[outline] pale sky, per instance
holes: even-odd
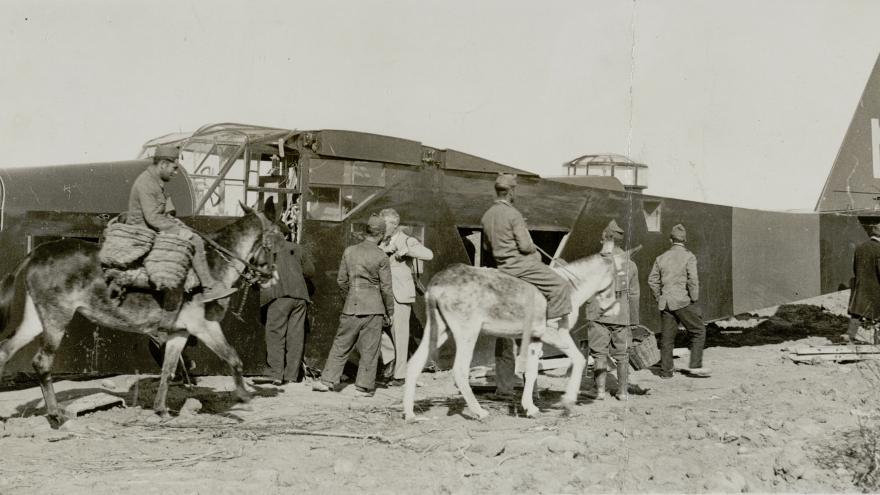
[[[16,1],[0,2],[0,167],[133,159],[144,141],[170,132],[193,130],[209,122],[236,122],[300,129],[336,128],[385,134],[469,153],[548,176],[563,174],[562,162],[583,154],[606,152],[625,154],[650,166],[650,194],[754,208],[812,210],[880,49],[880,2],[869,0],[743,0],[479,1],[331,1],[225,2]]]

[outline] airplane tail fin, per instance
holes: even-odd
[[[867,83],[848,129],[816,205],[815,212],[862,212],[880,211],[880,57],[878,57]]]

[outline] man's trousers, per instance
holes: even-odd
[[[706,335],[706,330],[701,317],[695,310],[692,305],[676,310],[661,310],[662,335],[661,340],[661,372],[665,374],[673,373],[673,351],[675,338],[679,323],[683,324],[690,336],[690,368],[702,368],[702,358]]]
[[[308,304],[305,300],[287,297],[282,297],[273,300],[268,304],[265,329],[266,350],[267,354],[265,371],[265,375],[270,378],[292,382],[297,380],[301,371],[305,339],[305,327]]]
[[[352,350],[357,346],[360,357],[355,385],[364,390],[371,391],[375,389],[375,381],[378,362],[380,337],[382,329],[383,315],[351,315],[341,314],[340,319],[340,324],[321,376],[321,381],[330,386],[334,386],[339,383],[344,366]]]
[[[401,303],[394,301],[394,311],[390,333],[390,339],[384,332],[381,340],[381,354],[384,363],[394,362],[393,379],[405,379],[408,355],[408,347],[410,335],[410,329],[409,327],[412,304],[408,303]]]

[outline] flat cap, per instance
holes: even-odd
[[[609,238],[617,240],[622,240],[624,232],[622,228],[618,225],[614,219],[612,219],[603,231],[602,234],[603,239],[607,239]]]
[[[175,145],[160,145],[156,147],[156,150],[153,156],[154,161],[164,160],[175,161],[179,159],[180,151],[179,147]]]
[[[517,184],[516,175],[511,174],[501,173],[496,179],[494,186],[496,190],[509,190],[514,188]]]
[[[678,224],[672,227],[670,238],[676,242],[686,242],[687,237],[686,236],[686,229],[682,224]]]

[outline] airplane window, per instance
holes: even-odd
[[[313,159],[309,161],[309,183],[334,184],[345,184],[345,164],[351,164],[349,162],[338,160],[323,160]]]
[[[336,187],[313,187],[309,187],[309,193],[306,207],[307,217],[313,220],[318,220],[341,221],[342,217],[342,211],[340,205],[340,189]]]
[[[358,161],[354,162],[341,160],[309,160],[309,183],[384,187],[385,183],[385,168],[383,163]]]
[[[645,217],[648,232],[660,232],[661,228],[661,217],[662,205],[660,201],[654,201],[644,200],[642,203],[643,212]]]
[[[372,162],[355,162],[351,164],[351,185],[375,186],[384,187],[385,183],[385,169],[383,164]]]

